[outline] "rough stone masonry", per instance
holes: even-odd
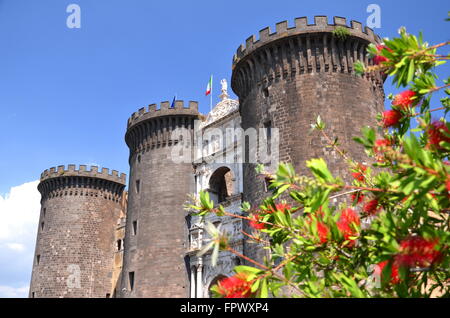
[[[174,163],[171,159],[171,149],[181,141],[170,135],[175,128],[183,128],[194,135],[194,120],[201,118],[197,103],[177,101],[173,107],[166,101],[158,108],[153,104],[134,113],[128,121],[125,139],[130,151],[129,161],[130,171],[122,273],[113,275],[114,259],[117,244],[115,233],[122,206],[126,176],[91,170],[59,167],[43,173],[39,187],[42,197],[42,206],[29,297],[188,297],[190,288],[189,257],[188,253],[189,235],[183,208],[188,193],[195,193],[195,169],[193,163]],[[233,57],[231,87],[239,98],[239,108],[243,129],[278,128],[280,135],[279,161],[292,163],[299,172],[303,171],[306,160],[313,157],[324,157],[333,173],[342,175],[346,168],[345,163],[332,150],[324,147],[324,140],[316,134],[309,134],[310,126],[319,114],[325,122],[332,135],[338,137],[341,145],[354,159],[362,161],[364,152],[352,140],[363,125],[375,126],[375,114],[383,110],[384,96],[383,86],[384,78],[379,74],[356,77],[353,65],[357,59],[372,64],[365,54],[369,43],[378,44],[382,41],[372,30],[355,21],[348,26],[345,18],[334,17],[332,25],[325,16],[316,16],[310,25],[306,18],[297,18],[291,28],[286,21],[278,23],[274,33],[268,27],[260,31],[258,40],[255,36],[250,36]],[[264,180],[256,179],[255,164],[243,163],[243,200],[256,205],[266,195]],[[245,243],[243,252],[246,256],[259,259],[263,256],[262,249]],[[334,36],[333,31],[338,27],[347,29],[349,35],[343,39]],[[76,280],[77,268],[80,276]],[[115,287],[113,280],[119,280]]]

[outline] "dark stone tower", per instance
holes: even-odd
[[[113,287],[112,276],[115,245],[114,238],[116,224],[120,214],[122,197],[126,182],[126,175],[113,170],[111,176],[108,169],[104,168],[100,171],[94,165],[89,172],[83,164],[77,171],[75,165],[68,165],[68,170],[63,166],[46,170],[42,173],[38,189],[42,195],[40,217],[29,297],[108,297]]]
[[[258,40],[253,36],[247,39],[246,45],[239,47],[233,61],[232,88],[239,97],[243,129],[270,127],[279,128],[280,140],[279,154],[281,162],[291,162],[299,173],[305,172],[305,161],[310,158],[325,157],[332,172],[343,176],[347,174],[347,165],[334,151],[324,147],[325,141],[317,132],[310,133],[310,125],[314,123],[319,114],[327,126],[327,130],[332,137],[338,137],[341,145],[355,160],[364,160],[364,150],[352,141],[352,137],[360,134],[360,130],[363,125],[375,126],[376,113],[383,110],[384,101],[383,80],[380,74],[360,77],[354,74],[354,61],[359,60],[371,63],[366,56],[366,48],[371,43],[377,44],[382,41],[368,28],[363,28],[361,23],[354,21],[348,27],[345,18],[335,17],[332,25],[328,24],[327,16],[316,16],[313,24],[309,25],[305,17],[296,19],[294,27],[289,28],[286,21],[278,23],[273,34],[268,27],[260,31]],[[256,179],[255,164],[244,164],[244,200],[257,204],[265,196],[264,181]],[[348,35],[344,40],[334,36],[333,32],[338,26],[348,30]],[[243,252],[252,257],[253,251],[249,248]]]
[[[167,101],[162,103],[160,109],[151,104],[148,109],[142,108],[129,119],[125,139],[130,151],[129,161],[130,169],[129,191],[124,260],[121,285],[121,297],[187,297],[189,292],[188,283],[188,274],[184,258],[186,251],[188,238],[185,217],[184,204],[188,199],[187,194],[195,192],[194,173],[192,162],[192,150],[194,122],[199,116],[197,102],[190,102],[185,109],[183,101],[176,101],[172,109]],[[184,162],[174,161],[182,144],[186,147]],[[182,129],[184,133],[182,138],[177,134],[172,134],[176,129]]]

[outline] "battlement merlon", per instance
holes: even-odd
[[[86,165],[80,165],[78,169],[75,164],[69,164],[66,169],[64,165],[62,165],[45,170],[41,175],[40,180],[42,182],[49,179],[63,177],[88,177],[102,179],[120,184],[126,186],[126,174],[120,173],[116,170],[112,170],[110,175],[108,168],[102,168],[100,171],[98,166],[91,166],[89,170],[88,170]]]
[[[138,123],[146,120],[152,118],[168,116],[198,116],[199,114],[197,101],[189,101],[185,108],[185,102],[181,100],[176,100],[172,109],[171,103],[167,101],[161,102],[159,110],[156,104],[152,104],[147,107],[143,107],[133,114],[128,120],[127,129],[128,129]]]
[[[233,69],[239,61],[257,49],[269,43],[279,39],[296,35],[303,34],[327,32],[331,33],[339,26],[347,28],[350,36],[359,37],[371,43],[378,44],[382,42],[382,40],[371,28],[367,27],[363,28],[362,23],[352,20],[348,27],[346,18],[340,17],[333,17],[333,24],[328,24],[328,17],[324,16],[314,16],[314,24],[308,24],[307,17],[295,18],[295,27],[288,28],[288,21],[283,21],[276,24],[276,31],[272,34],[269,27],[262,29],[259,33],[259,37],[258,41],[254,35],[250,36],[246,41],[245,45],[241,45],[237,50],[237,52],[233,57]]]

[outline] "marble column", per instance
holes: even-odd
[[[202,260],[200,257],[199,262],[199,263],[197,267],[197,298],[203,298],[203,292],[202,279],[202,275],[203,267]]]
[[[196,269],[195,267],[192,267],[191,270],[190,291],[190,297],[192,298],[196,298],[196,277],[195,273]]]

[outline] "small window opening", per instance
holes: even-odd
[[[137,221],[133,221],[132,225],[133,229],[133,235],[137,235]]]
[[[135,272],[129,272],[129,285],[130,291],[133,291],[134,287],[134,284]]]
[[[140,180],[137,180],[136,183],[136,192],[139,193],[140,191]]]

